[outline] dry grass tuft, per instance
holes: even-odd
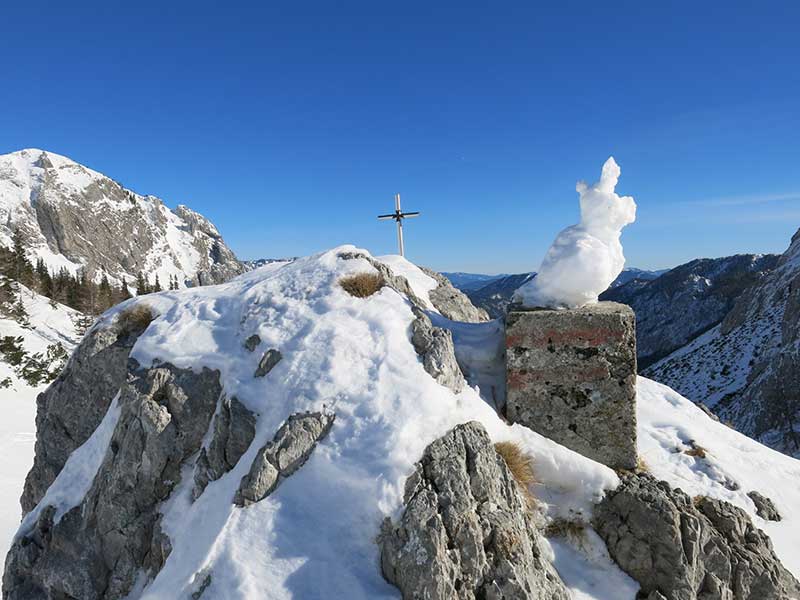
[[[545,527],[544,534],[547,538],[557,537],[578,539],[583,536],[585,529],[585,523],[580,521],[557,518],[552,521]]]
[[[117,325],[121,333],[138,335],[142,333],[156,317],[149,305],[141,303],[137,303],[119,313],[117,320]]]
[[[536,502],[529,490],[529,486],[536,482],[533,467],[532,459],[522,451],[520,447],[514,442],[499,442],[494,445],[497,452],[503,459],[512,475],[521,487],[529,506],[533,506]]]
[[[346,292],[355,297],[364,298],[371,296],[380,290],[385,284],[383,279],[379,274],[366,273],[359,273],[345,277],[339,280],[339,284]]]
[[[693,442],[690,442],[691,448],[683,452],[687,455],[698,458],[705,459],[707,455],[707,450],[701,446],[700,446]]]
[[[643,458],[644,457],[638,456],[637,459],[636,472],[650,472],[650,468],[649,467]]]

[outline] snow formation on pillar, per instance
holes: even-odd
[[[580,193],[581,223],[569,227],[560,232],[548,251],[535,278],[515,291],[514,300],[527,307],[575,308],[598,302],[599,295],[612,283],[622,270],[625,262],[620,237],[622,228],[635,221],[636,205],[632,197],[618,195],[614,192],[621,170],[612,156],[604,164],[599,181],[590,186],[580,180],[575,188]]]

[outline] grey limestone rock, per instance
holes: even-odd
[[[800,584],[782,565],[773,551],[769,538],[754,526],[745,512],[729,503],[704,497],[694,499],[645,473],[623,475],[621,485],[594,508],[594,527],[606,543],[611,556],[623,570],[640,583],[642,596],[672,600],[787,600],[800,596]]]
[[[249,352],[253,352],[256,348],[261,342],[261,338],[256,334],[249,336],[245,341],[244,346]]]
[[[772,500],[756,491],[751,491],[747,494],[754,503],[756,507],[756,511],[758,516],[766,520],[775,521],[781,521],[781,517]]]
[[[194,480],[195,484],[192,494],[194,499],[200,496],[210,482],[218,479],[233,468],[249,447],[255,435],[256,416],[247,409],[235,398],[223,399],[218,412],[214,419],[213,432],[210,443],[207,448],[202,448],[195,466]]]
[[[274,438],[259,450],[247,475],[243,477],[234,499],[235,504],[242,507],[248,506],[261,500],[273,492],[280,483],[282,479],[291,475],[305,463],[320,440],[326,436],[333,424],[335,415],[327,413],[301,413],[290,416],[279,429]]]
[[[139,328],[129,329],[116,322],[107,327],[96,327],[90,330],[75,351],[61,374],[37,399],[35,458],[33,466],[27,475],[21,500],[22,512],[27,513],[37,504],[63,467],[70,454],[87,440],[104,416],[113,398],[124,382],[128,371],[128,357],[135,341],[142,332]]]
[[[636,353],[635,320],[633,312],[628,306],[609,302],[602,302],[577,309],[565,310],[510,308],[506,324],[506,376],[507,386],[506,415],[509,421],[522,424],[588,457],[615,468],[633,469],[637,465],[636,408]]]
[[[425,267],[419,267],[423,272],[437,281],[438,286],[429,292],[429,299],[436,309],[445,317],[453,321],[472,322],[484,322],[489,320],[489,315],[484,309],[474,306],[469,298],[462,292],[453,286],[449,279],[437,272]]]
[[[482,425],[472,422],[458,426],[428,446],[406,483],[403,513],[398,522],[385,521],[379,539],[382,570],[385,577],[400,589],[404,599],[450,600],[507,599],[567,600],[569,595],[559,577],[540,549],[540,539],[524,496],[502,458],[498,455]]]
[[[218,372],[205,369],[198,372],[164,363],[155,368],[131,370],[120,395],[120,415],[104,459],[83,502],[68,511],[56,524],[52,507],[45,507],[34,527],[16,539],[7,557],[3,583],[5,600],[56,599],[108,600],[125,598],[141,572],[153,574],[161,568],[170,551],[169,539],[161,530],[158,509],[180,480],[182,463],[198,450],[211,421],[221,392]]]
[[[282,359],[282,354],[277,349],[268,349],[263,355],[260,360],[254,375],[256,377],[263,377],[269,373]]]
[[[412,324],[412,343],[417,353],[422,360],[425,370],[439,383],[457,393],[464,389],[464,377],[456,359],[452,333],[447,330],[433,326],[429,317],[421,310],[414,306],[413,310],[415,318]]]

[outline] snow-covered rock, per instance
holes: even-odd
[[[176,276],[180,286],[222,282],[242,272],[244,268],[225,244],[218,230],[208,219],[184,206],[171,210],[157,197],[139,195],[107,177],[58,154],[35,149],[28,149],[0,156],[0,244],[10,246],[13,229],[18,226],[30,246],[30,259],[42,258],[52,271],[63,267],[73,273],[84,267],[95,280],[105,273],[114,284],[125,278],[130,285],[140,271],[153,283],[157,274],[163,288]]]
[[[6,563],[4,591],[8,600],[38,594],[109,598],[399,598],[399,591],[383,578],[376,538],[386,517],[397,523],[404,509],[404,484],[428,446],[460,424],[477,421],[492,442],[513,441],[532,459],[537,482],[530,486],[543,523],[573,523],[582,535],[541,540],[540,559],[549,561],[574,598],[633,600],[639,586],[613,563],[591,526],[593,507],[621,481],[614,471],[521,426],[506,424],[476,384],[491,383],[496,364],[481,347],[501,357],[497,323],[454,323],[427,306],[431,326],[450,330],[459,364],[468,372],[468,384],[458,394],[432,376],[412,342],[415,313],[430,301],[431,279],[409,262],[402,277],[363,251],[349,245],[283,265],[267,265],[220,285],[148,295],[128,301],[104,314],[89,336],[120,337],[120,316],[146,304],[155,317],[117,358],[127,375],[116,390],[109,387],[97,401],[107,408],[86,413],[93,433],[72,453],[23,522]],[[768,449],[717,422],[670,389],[640,377],[638,425],[642,456],[654,476],[693,495],[702,494],[738,505],[770,536],[777,556],[791,573],[800,573],[800,487],[800,462]],[[364,272],[391,276],[389,283],[368,298],[351,297],[338,283],[341,277]],[[77,351],[68,376],[76,390],[104,363],[104,353]],[[771,499],[783,518],[778,522],[761,520],[747,492],[754,490]],[[253,376],[268,349],[279,350],[281,357],[263,377]],[[686,453],[692,442],[707,449],[704,458]]]
[[[546,254],[535,278],[518,289],[514,296],[514,301],[528,307],[574,308],[597,302],[599,296],[621,273],[625,262],[620,237],[622,229],[635,220],[636,205],[632,197],[616,195],[615,190],[620,174],[620,168],[611,156],[603,166],[600,180],[590,186],[581,180],[576,187],[580,197],[581,222],[560,232]]]

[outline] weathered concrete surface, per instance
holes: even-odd
[[[221,393],[218,371],[181,369],[164,362],[156,368],[132,370],[119,396],[120,415],[104,459],[87,494],[79,505],[71,509],[56,524],[52,507],[45,507],[33,528],[15,541],[8,555],[3,578],[3,592],[5,600],[59,599],[114,600],[126,597],[140,573],[156,574],[171,550],[169,540],[161,530],[158,508],[181,480],[181,467],[185,460],[198,451],[212,419]]]
[[[280,428],[271,441],[261,448],[254,459],[248,474],[243,477],[233,502],[240,507],[248,506],[265,498],[275,490],[283,478],[290,476],[305,463],[313,451],[318,441],[326,436],[333,424],[336,415],[327,413],[312,412],[292,415]]]
[[[620,486],[609,493],[594,509],[594,527],[606,543],[610,554],[620,567],[641,585],[641,595],[649,599],[686,600],[786,600],[800,597],[800,584],[783,566],[775,555],[769,537],[754,526],[744,511],[726,502],[705,497],[692,498],[645,473],[623,475]]]
[[[523,494],[502,458],[498,455],[482,425],[475,421],[458,426],[428,446],[415,470],[406,482],[403,514],[396,524],[386,518],[379,538],[382,570],[385,577],[400,589],[404,599],[449,600],[566,600],[569,595],[559,577],[540,549],[540,538]]]
[[[634,312],[625,305],[604,302],[573,310],[521,310],[513,307],[508,314],[506,328],[506,367],[507,389],[506,415],[509,421],[522,424],[588,457],[615,468],[633,469],[637,463],[636,424],[636,345]]]

